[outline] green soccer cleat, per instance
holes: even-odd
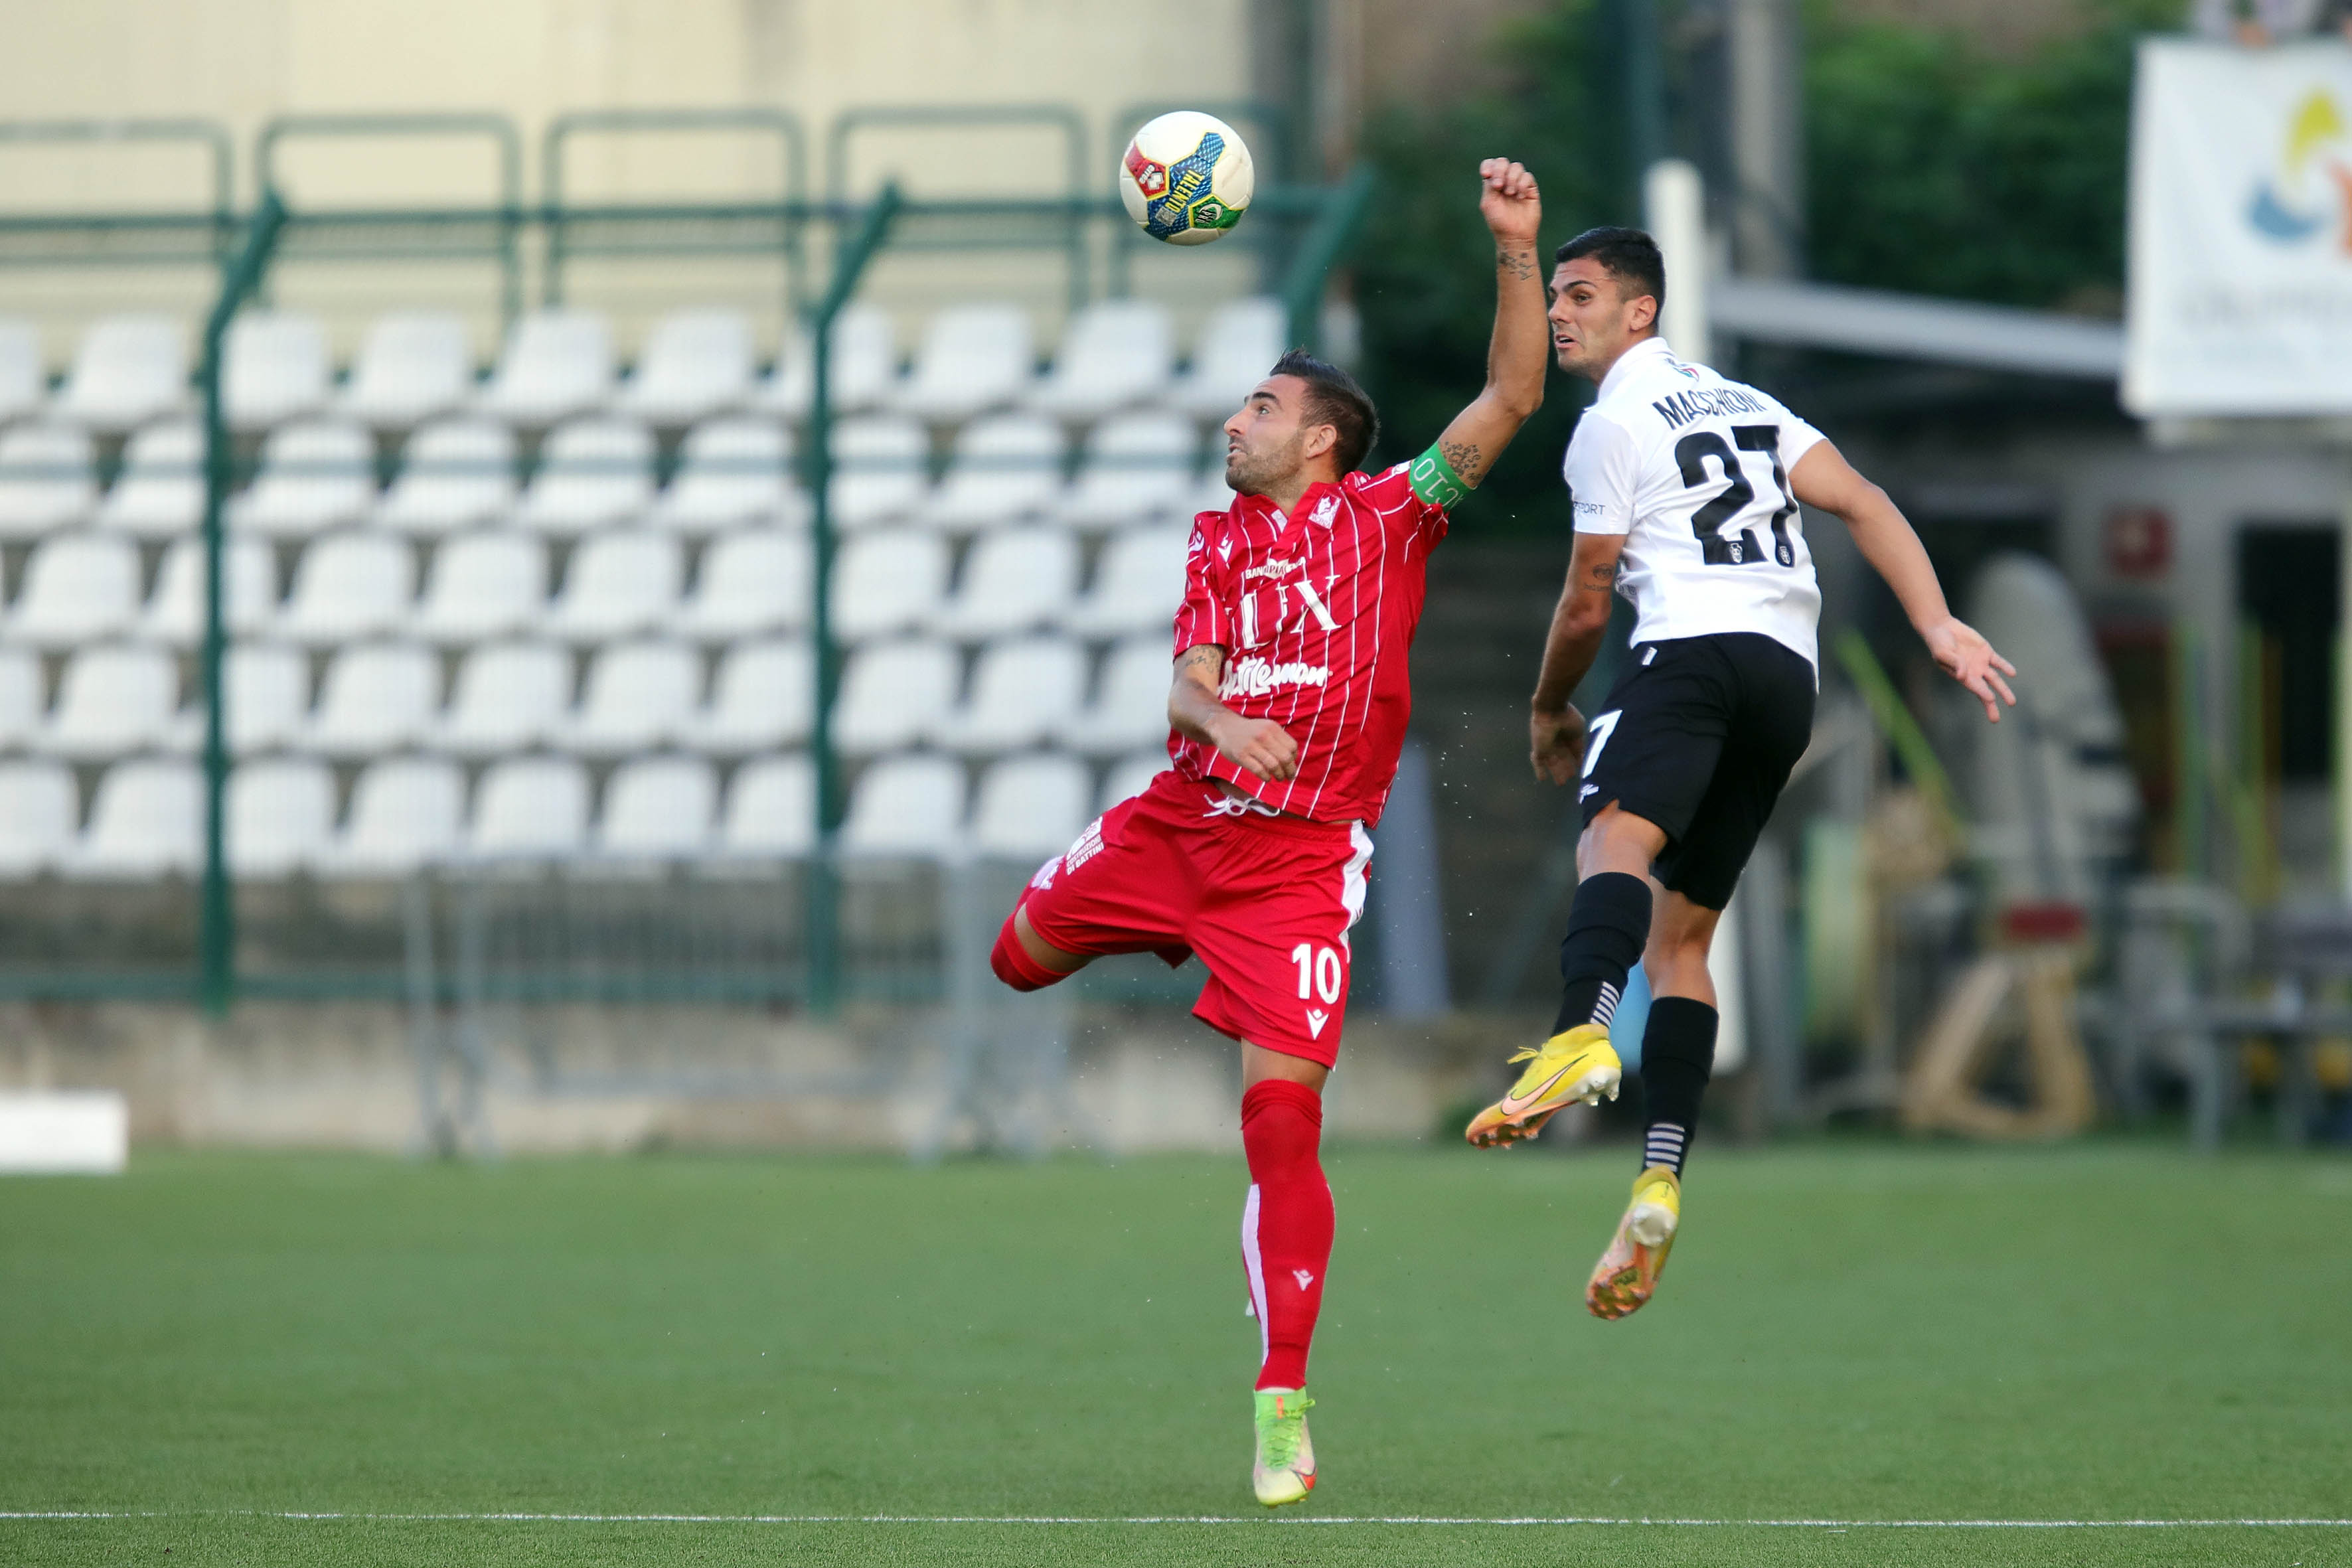
[[[1302,1501],[1317,1483],[1316,1462],[1304,1413],[1316,1403],[1301,1390],[1263,1389],[1255,1392],[1256,1453],[1252,1480],[1257,1501],[1270,1508]]]

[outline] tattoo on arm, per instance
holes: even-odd
[[[1486,461],[1479,447],[1475,444],[1464,442],[1444,442],[1441,444],[1441,455],[1465,486],[1475,488],[1486,471]]]
[[[1601,592],[1612,592],[1619,570],[1618,563],[1597,563],[1590,568],[1585,585],[1591,590]]]
[[[1527,281],[1538,279],[1538,271],[1534,252],[1530,250],[1511,250],[1498,249],[1497,256],[1498,268],[1516,280]]]
[[[1178,661],[1178,674],[1181,676],[1198,672],[1205,681],[1213,685],[1221,672],[1223,655],[1213,647],[1203,646],[1191,650]]]

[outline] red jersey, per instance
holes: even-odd
[[[1411,707],[1409,649],[1424,604],[1427,553],[1448,530],[1447,510],[1416,492],[1409,464],[1375,475],[1357,473],[1307,489],[1287,519],[1260,495],[1240,495],[1226,513],[1199,513],[1189,548],[1187,595],[1174,622],[1176,654],[1199,645],[1219,645],[1226,655],[1219,700],[1237,714],[1277,721],[1300,745],[1297,774],[1288,782],[1262,782],[1208,745],[1171,732],[1168,747],[1177,771],[1186,778],[1225,780],[1274,808],[1318,821],[1377,823],[1394,778]]]

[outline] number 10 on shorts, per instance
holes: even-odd
[[[1298,968],[1298,998],[1303,1001],[1318,997],[1326,1005],[1337,1005],[1346,980],[1342,962],[1336,948],[1301,942],[1291,951],[1290,957]]]

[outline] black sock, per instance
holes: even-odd
[[[1654,997],[1643,1034],[1641,1072],[1645,1098],[1645,1122],[1642,1167],[1664,1166],[1680,1176],[1697,1120],[1703,1092],[1710,1077],[1719,1016],[1716,1007],[1689,997]]]
[[[1587,1023],[1607,1023],[1623,990],[1628,973],[1647,942],[1653,898],[1646,879],[1627,874],[1602,872],[1583,879],[1576,891],[1560,952],[1559,966],[1563,983],[1562,1003],[1553,1029],[1554,1035]]]

